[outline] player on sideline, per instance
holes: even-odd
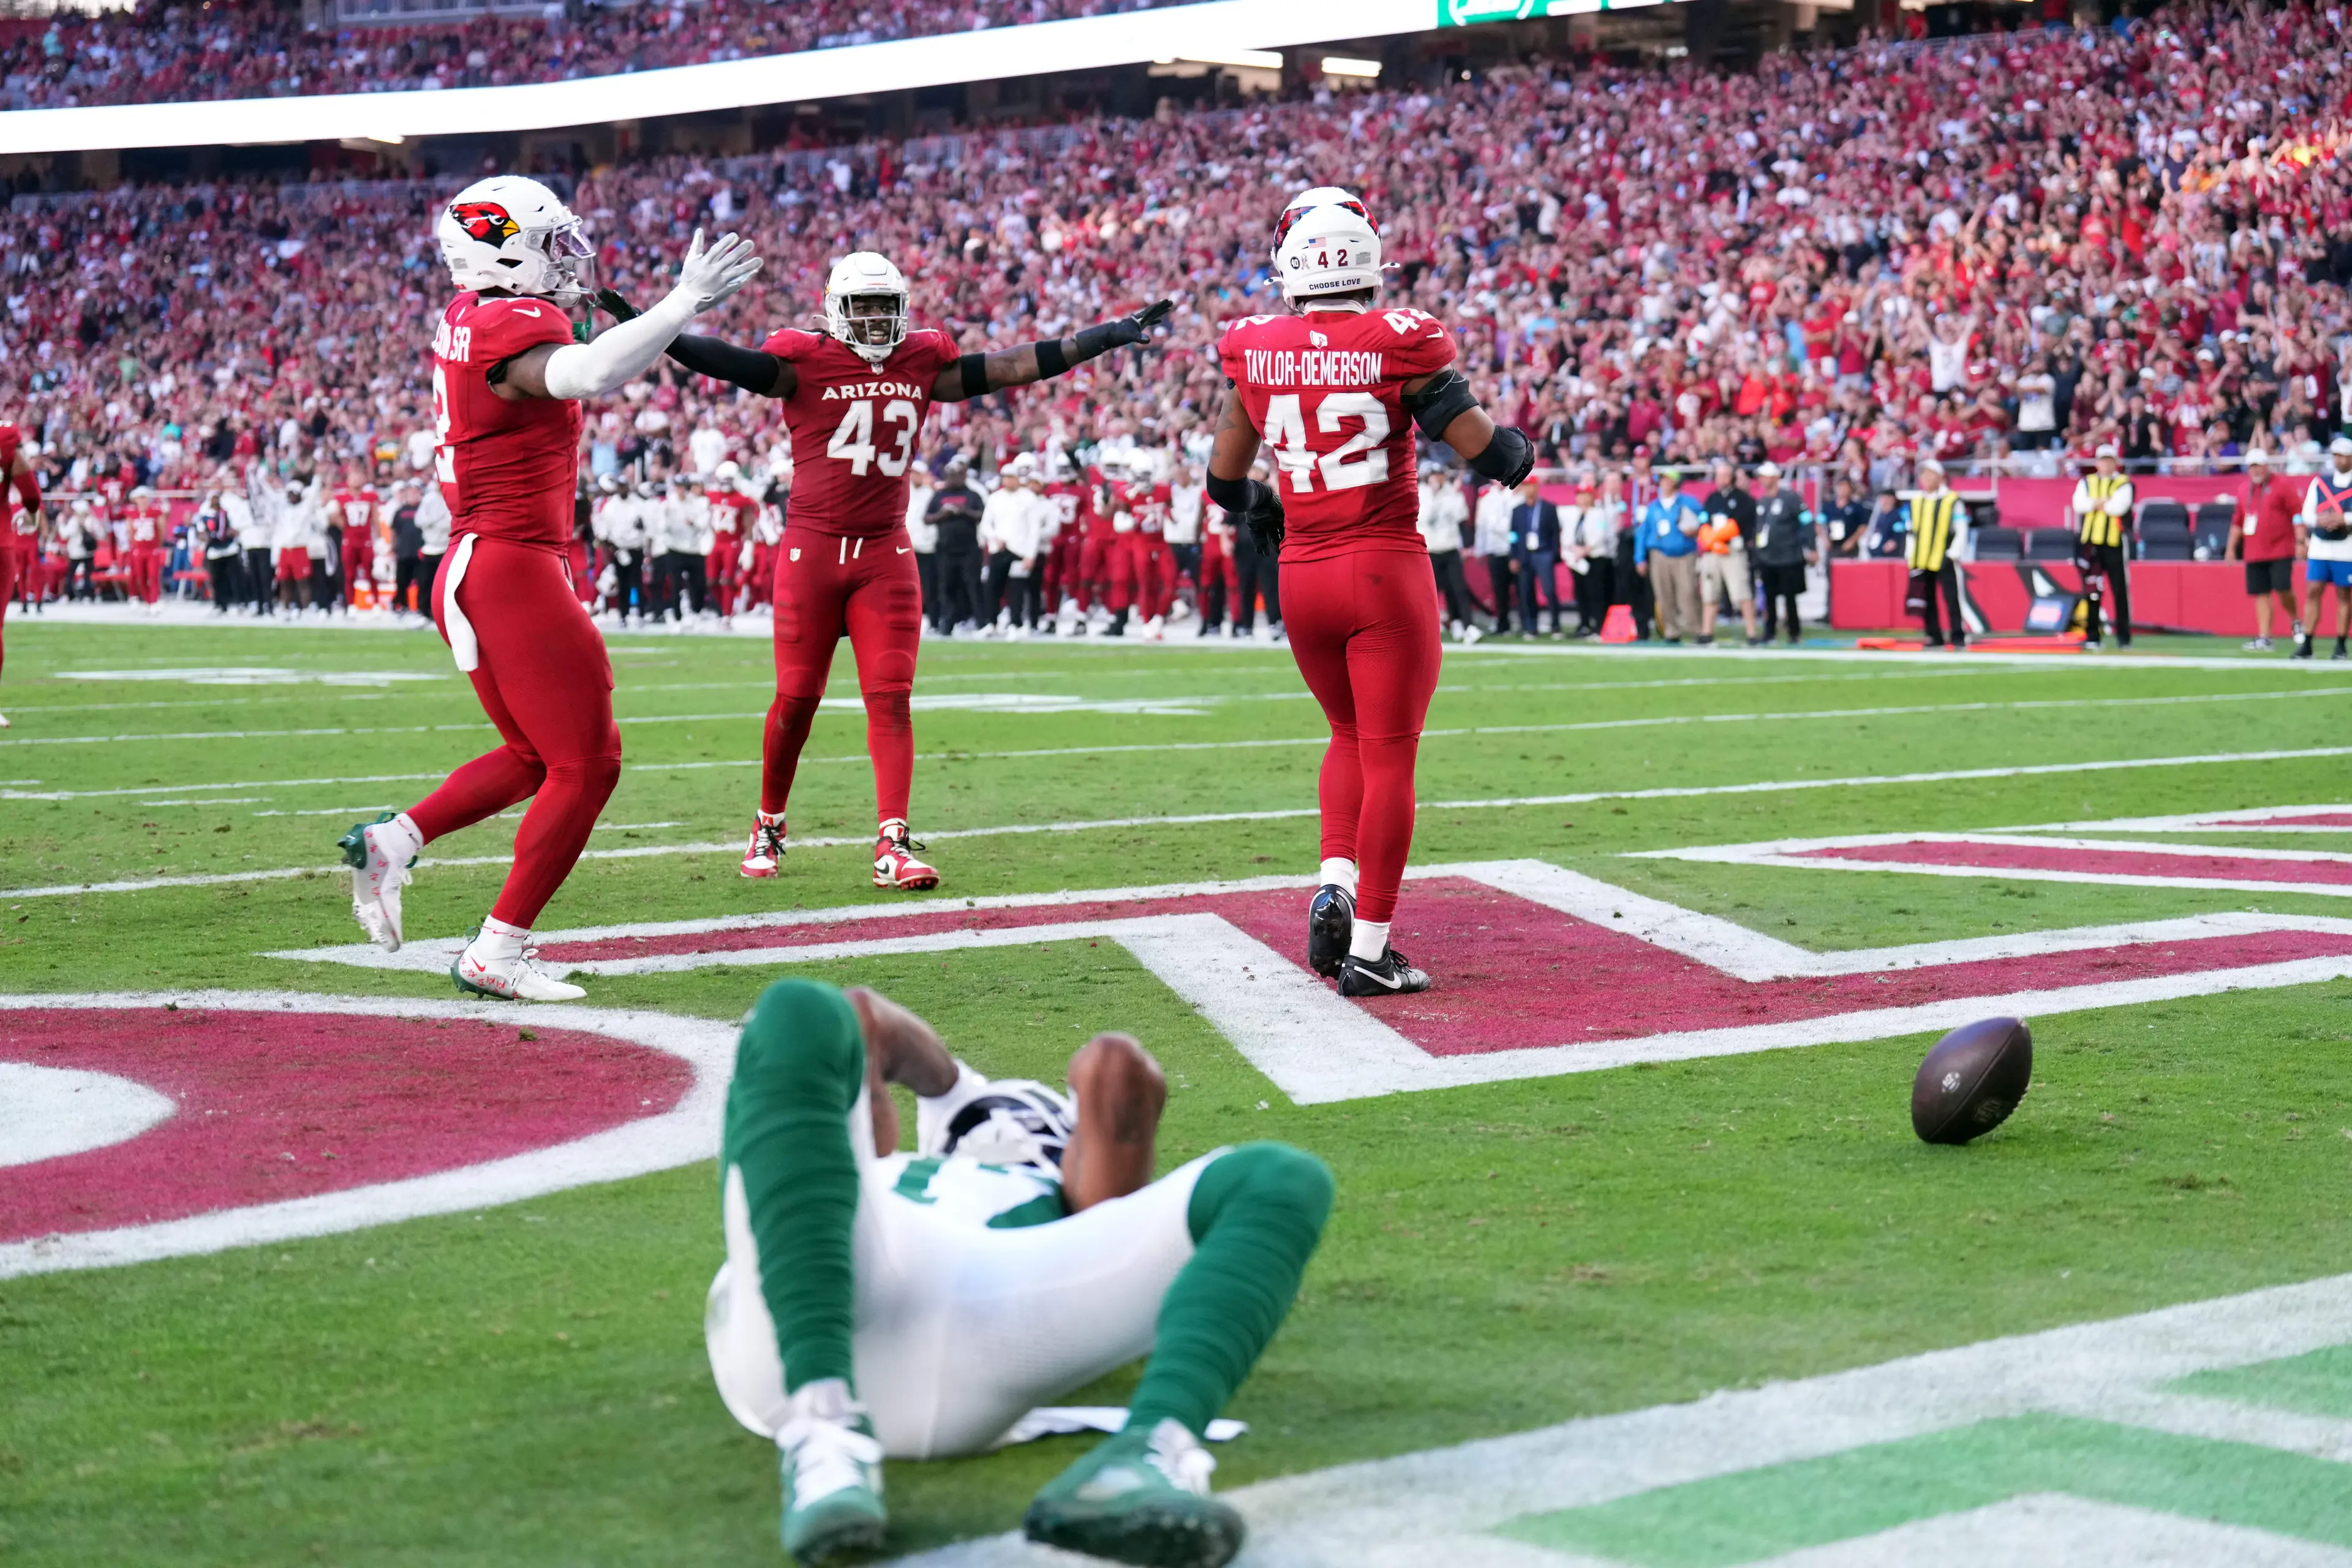
[[[608,395],[651,367],[687,321],[740,289],[761,267],[750,245],[730,233],[706,250],[697,230],[671,293],[648,311],[580,342],[566,311],[588,300],[583,273],[593,252],[576,217],[550,188],[528,178],[499,175],[467,187],[444,210],[436,231],[457,298],[447,307],[432,341],[437,479],[450,509],[452,545],[435,581],[434,618],[505,744],[465,764],[411,810],[357,826],[340,841],[353,872],[353,913],[373,941],[393,951],[401,944],[399,892],[422,846],[530,799],[516,837],[512,867],[489,916],[450,969],[460,991],[526,1001],[571,1000],[585,993],[541,971],[525,945],[533,922],[574,865],[619,774],[621,744],[612,713],[610,665],[600,635],[571,583],[573,497],[583,398]]]
[[[916,858],[908,825],[913,752],[909,701],[922,625],[919,575],[904,524],[919,434],[930,403],[964,400],[1050,378],[1112,349],[1141,342],[1173,307],[1168,300],[1066,337],[992,353],[961,353],[945,331],[908,330],[909,288],[896,266],[876,252],[854,252],[833,266],[824,295],[824,331],[780,329],[754,351],[688,333],[670,344],[669,355],[688,369],[781,401],[791,435],[795,476],[772,595],[777,694],[766,721],[760,803],[740,870],[745,877],[775,876],[786,847],[785,803],[841,636],[850,638],[867,717],[867,747],[876,779],[878,826],[872,880],[880,889],[925,889],[938,885],[939,872]]]
[[[26,453],[20,427],[11,423],[0,422],[0,667],[5,667],[5,622],[9,603],[15,596],[19,574],[29,570],[41,521],[42,501],[37,475]],[[7,493],[12,489],[22,505],[26,524],[20,536]],[[5,714],[0,714],[0,731],[11,727]]]
[[[1278,220],[1272,259],[1293,315],[1247,317],[1224,330],[1218,353],[1231,388],[1206,479],[1210,499],[1251,530],[1262,552],[1279,549],[1285,619],[1297,665],[1330,724],[1331,739],[1319,775],[1323,882],[1309,904],[1307,962],[1349,997],[1425,991],[1430,983],[1387,940],[1413,828],[1415,752],[1441,662],[1439,603],[1420,533],[1412,420],[1430,440],[1443,440],[1488,481],[1515,488],[1534,468],[1533,443],[1481,411],[1458,370],[1451,334],[1434,319],[1414,309],[1378,309],[1381,244],[1360,200],[1328,186],[1296,196]],[[1277,476],[1272,488],[1247,477],[1263,441],[1273,449]]]
[[[1241,1517],[1206,1493],[1213,1461],[1200,1440],[1286,1316],[1334,1199],[1330,1173],[1314,1157],[1270,1142],[1216,1150],[1151,1181],[1166,1082],[1156,1062],[1129,1036],[1099,1034],[1070,1059],[1074,1107],[1042,1083],[986,1080],[949,1054],[929,1025],[874,993],[793,979],[770,985],[744,1022],[725,1112],[720,1159],[725,1262],[709,1290],[705,1327],[715,1384],[730,1414],[782,1450],[783,1546],[803,1563],[883,1545],[882,1461],[982,1452],[1025,1414],[1149,1352],[1124,1428],[1040,1490],[1024,1521],[1030,1539],[1118,1561],[1175,1568],[1217,1568],[1240,1549]],[[916,1152],[901,1153],[891,1083],[917,1095]]]

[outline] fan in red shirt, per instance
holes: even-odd
[[[877,888],[919,889],[937,886],[939,872],[917,858],[908,822],[913,754],[909,701],[922,622],[919,579],[905,522],[919,434],[931,402],[967,399],[1049,378],[1114,348],[1140,342],[1173,308],[1168,300],[1067,337],[990,353],[962,353],[944,331],[909,329],[908,283],[896,267],[876,252],[856,252],[833,266],[824,297],[825,331],[779,330],[754,351],[689,334],[670,344],[670,356],[689,369],[781,401],[793,445],[794,479],[772,594],[777,693],[766,721],[761,799],[740,869],[746,877],[775,876],[786,845],[785,805],[840,637],[849,637],[864,699],[879,822],[871,880]]]
[[[2271,474],[2268,455],[2257,447],[2246,453],[2246,489],[2232,515],[2224,558],[2243,558],[2247,592],[2252,599],[2258,635],[2244,646],[2254,652],[2271,650],[2272,607],[2273,600],[2289,619],[2299,644],[2305,631],[2294,603],[2298,560],[2305,552],[2306,542],[2300,520],[2306,485]]]
[[[457,294],[432,338],[436,477],[451,512],[451,545],[434,581],[434,619],[505,743],[463,766],[411,810],[355,826],[340,842],[353,870],[353,912],[373,941],[394,951],[401,943],[399,892],[422,846],[527,800],[509,873],[489,915],[450,970],[460,991],[519,1000],[573,1000],[585,993],[545,973],[525,944],[538,915],[569,874],[619,775],[621,745],[611,710],[611,670],[602,638],[572,584],[574,489],[583,398],[610,395],[653,365],[686,322],[748,283],[761,264],[749,245],[728,234],[706,251],[698,230],[680,267],[677,289],[656,306],[582,342],[567,312],[591,299],[583,274],[593,253],[575,216],[541,183],[500,175],[471,185],[443,211],[436,233]]]
[[[1521,432],[1496,424],[1475,402],[1444,325],[1417,310],[1378,308],[1381,245],[1363,205],[1347,192],[1324,186],[1296,196],[1276,225],[1274,268],[1295,315],[1249,317],[1226,328],[1218,348],[1231,390],[1209,463],[1208,496],[1254,532],[1261,551],[1279,550],[1285,619],[1295,657],[1332,731],[1320,774],[1322,881],[1308,909],[1307,962],[1349,997],[1425,991],[1431,979],[1391,946],[1388,935],[1413,830],[1415,752],[1441,663],[1439,605],[1421,532],[1412,426],[1453,447],[1484,479],[1512,489],[1534,468],[1534,446]],[[1247,477],[1262,443],[1271,447],[1278,474],[1272,489]]]
[[[0,634],[4,634],[7,606],[16,595],[19,574],[30,568],[40,521],[41,497],[37,475],[26,454],[20,427],[9,423],[0,423]],[[11,518],[10,489],[23,506],[22,521]],[[5,636],[0,636],[0,666],[5,666]],[[0,730],[10,727],[6,717],[0,713]]]

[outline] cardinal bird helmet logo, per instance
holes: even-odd
[[[520,232],[520,226],[503,205],[491,202],[478,201],[455,204],[451,209],[452,216],[471,239],[495,245],[502,245]]]

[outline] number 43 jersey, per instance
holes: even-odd
[[[1413,427],[1401,403],[1402,384],[1444,369],[1456,358],[1452,336],[1434,318],[1413,309],[1246,317],[1227,326],[1219,342],[1220,363],[1278,464],[1277,486],[1286,513],[1285,561],[1312,561],[1359,550],[1422,551]]]
[[[782,404],[793,447],[794,476],[786,511],[790,527],[856,539],[886,537],[904,526],[920,432],[940,373],[958,361],[961,353],[948,334],[935,330],[911,331],[878,368],[835,338],[805,331],[783,329],[767,338],[762,350],[796,367],[797,388]]]

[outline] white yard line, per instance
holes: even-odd
[[[2303,1455],[2341,1448],[2343,1425],[2247,1405],[2198,1422],[2164,1385],[2194,1373],[2273,1361],[2352,1342],[2352,1274],[1914,1355],[1872,1366],[1559,1425],[1525,1433],[1283,1478],[1224,1493],[1248,1518],[1252,1539],[1236,1568],[1426,1568],[1429,1563],[1587,1565],[1592,1560],[1520,1546],[1484,1532],[1527,1515],[1598,1504],[1714,1478],[1826,1457],[2009,1417],[2051,1412],[2170,1432],[2204,1425],[2202,1434]],[[2121,1557],[2053,1552],[2055,1540],[2008,1534],[1990,1554],[1913,1555],[1890,1531],[1843,1556],[1820,1547],[1785,1561],[1815,1568],[1922,1561],[2034,1563],[2215,1562],[2342,1564],[2345,1552],[2240,1528],[2218,1538],[2202,1521],[2152,1534],[2150,1510],[2133,1510],[2141,1521],[2126,1535],[2140,1548]],[[1005,1535],[901,1559],[901,1568],[1047,1568],[1074,1561]],[[2152,1557],[2147,1548],[2167,1544],[2193,1550]]]
[[[2297,690],[1895,705],[1770,712],[1651,715],[1620,719],[1517,725],[1424,729],[1423,739],[1497,734],[1591,731],[1724,724],[1817,721],[1886,717],[2199,705],[2352,696],[2352,686]],[[0,745],[51,745],[360,736],[471,731],[489,729],[486,721],[434,725],[221,731],[27,738],[0,742]],[[918,699],[918,711],[1018,712],[1043,717],[1130,710],[1140,716],[1180,714],[1184,705],[1214,706],[1233,699],[1202,696],[1124,700],[1074,700],[1068,706],[1001,709],[943,698],[929,709]],[[1147,743],[989,752],[953,751],[933,756],[1029,758],[1075,754],[1205,751],[1324,743],[1328,735],[1267,740]],[[764,721],[766,711],[618,717],[622,725]],[[863,703],[852,699],[825,699],[819,714],[863,717]],[[867,761],[862,756],[809,760],[827,762]]]
[[[1690,798],[1895,784],[1914,784],[2177,767],[2352,757],[2352,747],[2315,748],[2042,764],[1794,780],[1421,802],[1421,811],[1475,810],[1591,804],[1609,801]],[[1294,819],[1319,815],[1316,806],[1250,811],[1140,816],[927,831],[926,841],[1087,832],[1148,826],[1178,826]],[[283,879],[339,868],[313,867],[0,889],[0,899],[135,891]],[[583,859],[740,853],[741,843],[733,840],[585,851]],[[437,773],[287,781],[278,787],[442,778]],[[868,836],[793,839],[802,848],[867,846]],[[511,857],[494,855],[424,860],[423,865],[501,865]],[[30,795],[0,791],[0,798],[81,798],[72,795]],[[679,766],[756,765],[756,759],[747,764],[641,764],[649,772]],[[172,789],[256,787],[252,784],[149,786]],[[147,791],[131,789],[89,794],[137,795]]]

